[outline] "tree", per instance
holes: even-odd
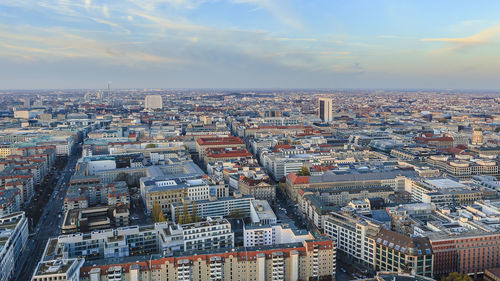
[[[182,222],[183,224],[187,224],[192,222],[192,218],[187,206],[187,202],[185,200],[183,203],[183,211]]]
[[[158,201],[153,204],[152,213],[152,217],[153,223],[159,222],[160,216],[160,214],[163,215],[162,212],[161,208]]]
[[[148,144],[144,147],[147,149],[151,148],[155,148],[158,146],[155,144],[152,143]]]
[[[196,201],[193,201],[191,215],[192,213],[192,222],[197,222],[201,221],[201,219],[198,215],[197,212]]]
[[[298,171],[296,175],[299,176],[310,176],[309,169],[308,171],[307,167],[303,166],[300,171]]]
[[[500,133],[500,126],[497,126],[495,129],[496,134],[497,133]]]
[[[462,274],[460,274],[456,272],[452,272],[447,276],[442,278],[441,281],[470,281],[474,280],[468,275]]]
[[[158,222],[163,222],[167,221],[165,219],[165,217],[162,210],[161,209],[158,217]]]

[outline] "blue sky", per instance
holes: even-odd
[[[114,88],[200,88],[204,87],[233,88],[437,88],[499,89],[500,84],[500,1],[474,1],[336,0],[116,0],[107,1],[87,0],[0,0],[0,88],[103,88],[109,80]]]

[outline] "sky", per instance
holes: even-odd
[[[110,81],[112,88],[397,88],[500,89],[500,1],[462,0],[226,0],[0,0],[0,89],[105,88]]]

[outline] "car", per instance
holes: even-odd
[[[346,273],[346,270],[344,268],[340,268],[340,270],[344,273]]]

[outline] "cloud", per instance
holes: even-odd
[[[381,39],[394,39],[399,38],[398,36],[394,35],[380,35],[376,36],[376,38]]]
[[[29,60],[58,60],[70,58],[104,59],[111,63],[126,64],[139,62],[158,63],[182,63],[180,60],[123,47],[96,41],[73,34],[59,33],[55,36],[54,34],[45,34],[39,30],[33,30],[33,34],[19,34],[8,32],[0,32],[0,55],[4,51],[10,52],[15,51],[19,57]]]
[[[84,5],[87,10],[90,8],[91,4],[91,0],[84,0]]]
[[[463,50],[475,46],[481,45],[490,44],[494,42],[500,38],[500,25],[495,25],[495,26],[485,29],[473,35],[466,37],[448,38],[450,37],[438,38],[424,38],[420,40],[423,42],[431,42],[446,43],[452,46],[441,51],[450,51]]]
[[[238,4],[248,4],[253,5],[261,9],[265,10],[273,16],[279,21],[286,25],[299,30],[304,28],[303,23],[299,19],[295,12],[292,8],[286,1],[278,0],[229,0],[230,2]]]
[[[102,13],[106,18],[110,18],[109,10],[107,5],[103,5],[102,8]]]

